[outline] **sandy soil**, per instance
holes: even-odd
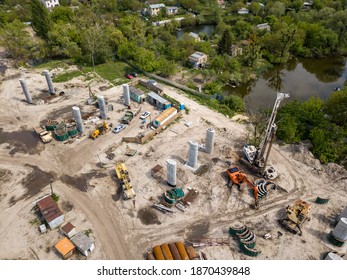
[[[243,146],[251,130],[244,116],[237,116],[231,119],[198,104],[175,89],[162,85],[166,94],[184,103],[189,109],[189,113],[160,133],[151,141],[143,145],[122,142],[122,136],[135,136],[140,132],[146,132],[137,116],[125,130],[118,134],[108,133],[93,141],[87,137],[94,126],[90,124],[86,125],[86,133],[76,139],[63,142],[54,141],[43,145],[32,132],[32,128],[47,118],[68,120],[72,118],[71,106],[79,105],[83,113],[93,112],[97,115],[95,107],[87,105],[88,83],[97,94],[102,94],[115,109],[108,114],[108,122],[116,125],[126,109],[121,100],[122,86],[113,87],[103,80],[84,81],[81,77],[65,83],[55,83],[58,92],[64,91],[64,95],[49,100],[45,78],[38,69],[13,69],[7,60],[2,60],[7,69],[2,72],[0,90],[0,159],[1,163],[0,172],[0,239],[4,240],[0,254],[0,259],[60,259],[52,248],[61,237],[59,230],[51,230],[45,234],[40,234],[33,208],[36,200],[50,192],[49,180],[53,181],[54,192],[61,196],[58,203],[65,215],[65,221],[70,221],[80,230],[91,230],[97,248],[87,259],[143,259],[143,254],[156,244],[207,237],[216,238],[228,238],[228,228],[235,223],[245,223],[258,236],[256,248],[262,252],[257,259],[321,259],[324,253],[331,251],[346,253],[346,247],[335,247],[328,242],[327,237],[333,226],[336,217],[347,204],[346,170],[334,164],[322,165],[314,159],[304,144],[280,146],[275,144],[270,156],[270,163],[278,169],[280,176],[275,182],[280,186],[261,201],[259,210],[252,209],[253,199],[246,186],[240,191],[226,187],[226,161],[230,160],[236,164]],[[185,213],[176,210],[174,214],[164,214],[150,207],[154,201],[158,201],[165,190],[170,189],[165,182],[153,178],[150,171],[157,163],[165,167],[168,158],[175,159],[178,165],[179,185],[186,192],[188,187],[199,189],[199,196]],[[299,198],[312,203],[311,220],[303,226],[303,236],[293,235],[281,228],[277,221],[283,215],[285,207]],[[199,162],[206,170],[198,176],[184,165],[188,154],[188,141],[193,140],[203,145],[206,131],[210,126],[216,130],[216,139],[213,153],[209,154],[199,150]],[[125,161],[137,195],[135,202],[122,200],[115,180],[114,165],[119,160]],[[252,259],[241,252],[237,241],[231,238],[229,246],[200,248],[210,259]],[[23,101],[24,97],[18,80],[21,76],[25,79],[34,100],[45,99],[46,103],[38,105],[30,105]],[[319,205],[314,203],[317,196],[330,197],[329,204]],[[150,104],[141,104],[142,111],[150,111],[154,117],[158,112]],[[138,151],[132,158],[124,155],[127,146]],[[273,238],[266,240],[262,237],[266,233],[271,233]],[[111,161],[106,156],[111,153],[116,155]],[[72,258],[83,259],[81,255],[75,254]],[[140,107],[133,103],[132,108]],[[186,122],[192,122],[189,128]]]

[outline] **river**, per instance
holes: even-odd
[[[276,92],[289,92],[291,97],[289,100],[297,99],[304,101],[314,96],[325,99],[338,87],[342,87],[347,80],[347,57],[335,56],[333,57],[314,59],[309,59],[305,58],[299,59],[294,59],[285,64],[276,66],[272,69],[265,73],[257,80],[234,88],[226,85],[223,89],[223,95],[235,94],[244,97],[248,111],[256,112],[260,109],[267,108],[272,108],[276,98]]]
[[[190,26],[181,28],[178,32],[177,30],[176,37],[177,39],[181,39],[183,37],[184,33],[188,33],[193,32],[197,34],[198,34],[201,32],[205,33],[210,37],[213,35],[216,27],[216,25],[196,25],[194,26]]]

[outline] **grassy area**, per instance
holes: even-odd
[[[65,82],[70,80],[83,74],[82,71],[78,70],[74,71],[66,72],[64,73],[59,75],[54,78],[53,77],[53,82]]]
[[[94,68],[90,66],[82,66],[82,69],[83,73],[93,72],[95,68],[95,71],[98,75],[104,79],[105,79],[116,85],[122,84],[130,81],[128,79],[124,77],[125,72],[130,72],[133,70],[130,66],[123,62],[109,62],[102,64],[98,65]]]
[[[51,61],[34,66],[34,68],[40,69],[44,69],[51,70],[57,68],[62,68],[66,69],[71,65],[73,64],[72,60],[51,60]]]

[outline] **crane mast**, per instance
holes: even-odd
[[[275,134],[277,129],[277,125],[275,123],[277,113],[281,102],[285,99],[290,97],[290,93],[284,93],[278,92],[274,106],[269,120],[266,128],[264,136],[260,144],[257,148],[246,144],[244,148],[245,155],[249,163],[252,167],[256,168],[261,175],[264,175],[264,173],[267,173],[266,169],[266,165],[270,152]],[[271,171],[269,171],[269,174],[265,174],[265,176],[271,177],[270,173],[275,174],[274,168],[270,167]],[[273,177],[269,179],[274,179]]]

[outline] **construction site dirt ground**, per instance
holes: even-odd
[[[228,188],[226,174],[227,160],[236,165],[242,149],[252,131],[246,117],[239,115],[231,119],[198,104],[176,89],[163,85],[164,93],[184,104],[190,110],[144,145],[122,142],[123,136],[135,136],[148,130],[137,115],[128,128],[117,134],[109,132],[94,140],[87,137],[94,127],[92,123],[87,124],[85,133],[81,136],[62,142],[41,143],[31,128],[47,119],[72,120],[72,105],[80,106],[83,115],[88,113],[98,115],[96,108],[86,104],[89,94],[88,85],[97,95],[102,94],[115,109],[108,114],[108,123],[117,124],[127,108],[122,103],[122,86],[114,87],[101,79],[91,80],[79,77],[64,83],[54,83],[58,94],[54,99],[49,98],[47,85],[41,69],[14,69],[8,60],[2,59],[0,94],[0,238],[1,242],[0,259],[60,259],[52,247],[63,237],[57,228],[44,234],[39,233],[38,220],[33,210],[36,201],[51,191],[50,181],[59,199],[58,203],[65,216],[65,222],[72,222],[78,231],[88,231],[95,241],[95,249],[87,259],[144,259],[144,254],[156,245],[180,240],[185,242],[203,238],[230,238],[229,245],[197,248],[210,259],[254,259],[241,252],[238,241],[229,236],[228,230],[231,225],[244,224],[257,235],[256,249],[262,253],[255,259],[322,259],[326,252],[335,251],[341,254],[346,253],[346,245],[337,247],[329,243],[328,236],[332,230],[336,219],[347,204],[347,174],[345,169],[335,164],[321,165],[312,155],[305,144],[273,146],[269,161],[281,174],[274,182],[279,186],[262,199],[258,211],[252,208],[253,200],[251,191],[244,185],[240,192],[236,187]],[[165,191],[171,189],[166,183],[166,159],[174,159],[177,163],[178,186],[186,193],[188,188],[196,188],[200,193],[185,213],[174,208],[175,213],[164,214],[151,207],[154,202],[158,202]],[[277,221],[284,215],[286,207],[300,198],[312,204],[309,221],[304,224],[302,236],[292,234],[281,227]],[[199,150],[198,162],[201,166],[196,175],[185,165],[188,155],[188,142],[192,140],[204,145],[206,130],[212,127],[215,131],[215,142],[212,155]],[[117,161],[124,161],[129,171],[132,184],[136,193],[135,201],[122,199],[115,175],[114,166]],[[25,79],[34,100],[45,99],[45,104],[31,105],[25,102],[18,78]],[[149,104],[137,105],[132,102],[132,109],[151,112],[151,117],[159,113]],[[158,164],[164,167],[163,179],[151,177],[151,169]],[[314,204],[317,196],[330,199],[326,205]],[[135,149],[138,153],[131,157],[124,155],[127,148]],[[71,259],[85,259],[81,254],[75,254]],[[239,165],[252,179],[257,178]],[[266,240],[263,236],[269,232],[272,237]],[[51,73],[63,70],[57,69]]]

